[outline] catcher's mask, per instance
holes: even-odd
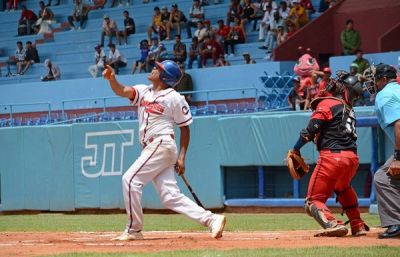
[[[376,86],[376,81],[377,81],[385,77],[390,80],[391,79],[395,79],[397,75],[397,73],[396,69],[392,66],[385,64],[381,63],[376,66],[372,65],[364,71],[363,77],[364,76],[366,80],[365,85],[366,88],[370,94],[375,94],[379,91],[377,87]]]

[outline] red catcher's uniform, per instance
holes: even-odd
[[[352,232],[356,232],[364,226],[364,222],[361,220],[357,196],[350,183],[356,172],[359,164],[359,159],[356,152],[357,148],[356,142],[355,117],[353,109],[345,104],[343,100],[332,97],[318,98],[311,103],[313,111],[308,127],[300,133],[311,140],[314,140],[320,153],[319,159],[311,177],[308,188],[306,203],[308,205],[314,204],[324,215],[328,221],[336,220],[332,213],[325,204],[328,198],[335,192],[338,200],[350,221]]]

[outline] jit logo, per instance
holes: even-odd
[[[91,156],[83,156],[81,159],[81,170],[83,175],[88,178],[95,178],[101,176],[115,176],[122,175],[124,152],[126,146],[133,146],[134,134],[134,130],[115,130],[111,131],[91,132],[85,133],[85,149],[91,152]]]

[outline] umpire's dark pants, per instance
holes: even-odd
[[[388,227],[394,225],[400,225],[400,176],[392,177],[388,176],[387,172],[393,159],[392,155],[385,163],[384,165],[379,168],[374,177],[374,182],[376,193],[378,209],[382,227]]]

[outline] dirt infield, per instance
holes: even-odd
[[[64,232],[39,233],[25,232],[4,232],[0,233],[0,256],[32,256],[71,252],[153,252],[165,250],[220,249],[251,248],[292,248],[326,246],[349,247],[378,246],[396,246],[400,247],[400,240],[396,239],[391,239],[381,240],[377,239],[377,233],[382,231],[382,229],[373,229],[364,237],[355,237],[349,236],[342,238],[326,238],[313,236],[314,231],[294,231],[252,232],[225,232],[223,238],[219,240],[211,239],[208,233],[202,232],[144,232],[145,239],[136,241],[122,242],[111,241],[110,239],[118,235],[116,232],[74,232],[70,233]]]

